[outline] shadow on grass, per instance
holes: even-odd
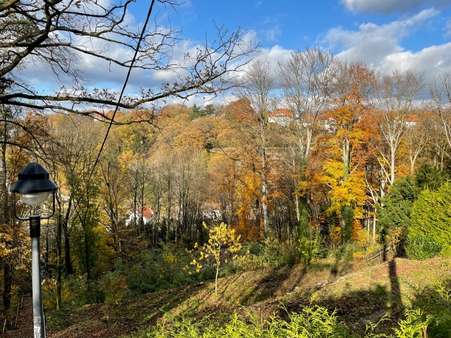
[[[400,284],[397,272],[396,260],[393,259],[388,262],[388,271],[390,283],[390,307],[391,315],[392,319],[396,321],[400,320],[404,311],[404,307],[401,298],[401,291]]]
[[[118,304],[96,304],[83,307],[73,311],[65,321],[64,329],[60,328],[56,334],[55,328],[50,327],[50,337],[91,337],[93,333],[92,330],[95,326],[96,333],[95,337],[116,337],[134,332],[144,327],[148,327],[154,325],[166,313],[177,307],[202,289],[203,285],[192,285],[190,286],[167,290],[162,291],[130,298]]]
[[[275,269],[270,271],[261,279],[258,282],[246,296],[242,298],[240,303],[243,305],[249,305],[272,298],[277,295],[293,291],[303,280],[307,272],[307,268],[303,267],[300,271],[296,270],[300,267],[293,266],[280,269]]]
[[[396,261],[393,260],[388,263],[388,268],[389,287],[379,284],[368,290],[353,290],[352,285],[347,284],[343,292],[338,296],[331,296],[315,300],[314,294],[315,290],[308,290],[298,297],[297,301],[286,304],[279,314],[281,317],[287,317],[287,313],[300,311],[305,306],[317,305],[325,307],[331,312],[335,311],[336,315],[354,332],[359,336],[364,336],[367,323],[372,322],[377,322],[382,318],[386,318],[377,329],[379,333],[388,332],[402,317],[404,309],[401,300],[401,292],[399,279],[397,273]],[[334,276],[333,270],[331,273]]]

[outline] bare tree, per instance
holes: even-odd
[[[409,124],[406,129],[405,136],[405,143],[407,148],[409,161],[410,171],[410,175],[414,175],[415,171],[415,167],[418,159],[428,144],[430,140],[430,133],[431,129],[429,125],[428,119],[431,116],[424,116],[428,113],[423,111],[416,114],[417,118]]]
[[[418,76],[411,72],[401,73],[394,72],[391,76],[387,76],[382,79],[379,85],[378,92],[378,103],[382,111],[382,118],[379,126],[384,146],[380,151],[381,159],[381,165],[387,180],[390,185],[394,183],[396,176],[396,166],[399,147],[407,127],[407,118],[414,108],[414,101],[421,88],[421,81]]]
[[[88,57],[97,62],[101,61],[108,64],[119,72],[128,69],[131,65],[135,49],[140,38],[139,29],[130,29],[127,20],[127,14],[134,2],[133,0],[119,0],[111,3],[97,0],[32,0],[28,1],[8,0],[0,2],[0,85],[6,89],[0,92],[0,104],[32,108],[41,110],[50,109],[71,113],[80,113],[101,120],[112,120],[107,113],[116,105],[118,95],[108,90],[97,89],[91,90],[84,88],[80,81],[83,71],[76,61],[81,57]],[[174,51],[176,38],[173,31],[164,27],[156,26],[144,33],[133,68],[142,72],[173,72],[177,78],[173,83],[166,83],[159,88],[143,89],[138,96],[124,98],[118,108],[123,109],[133,109],[171,97],[186,98],[197,93],[214,93],[219,89],[227,87],[224,75],[228,72],[236,70],[243,64],[242,57],[250,51],[242,43],[240,31],[229,33],[219,28],[217,38],[212,44],[199,45],[186,53],[185,59],[177,64],[171,60],[170,54]],[[18,80],[16,73],[33,62],[47,65],[57,77],[68,77],[72,79],[70,86],[48,95],[40,94],[29,85]],[[174,1],[158,0],[157,5],[173,5]],[[117,48],[121,53],[110,53]]]
[[[437,82],[432,85],[431,92],[433,100],[433,109],[437,114],[441,124],[441,129],[444,136],[448,144],[449,148],[451,148],[451,74],[444,74]]]
[[[267,152],[267,133],[269,118],[269,114],[273,107],[273,101],[271,97],[271,92],[274,88],[274,80],[270,72],[270,66],[267,61],[258,60],[251,64],[245,75],[245,85],[241,91],[241,95],[248,99],[255,114],[258,121],[258,152],[260,156],[261,164],[260,176],[261,180],[261,208],[263,219],[263,227],[265,234],[269,234],[268,192],[268,176],[269,170]]]
[[[294,185],[299,186],[296,178],[302,176],[306,162],[307,162],[313,145],[313,134],[316,127],[318,115],[326,106],[329,99],[331,81],[335,73],[333,65],[334,61],[333,55],[320,49],[309,49],[302,52],[293,52],[287,61],[279,65],[285,102],[293,113],[295,122],[295,132],[297,140],[294,152],[296,155],[293,164],[294,175],[295,180]],[[299,198],[296,192],[294,197],[297,221],[300,222],[300,206]]]
[[[312,140],[313,130],[319,114],[325,107],[329,98],[331,81],[334,76],[334,67],[332,67],[334,60],[333,55],[318,49],[309,49],[303,52],[293,52],[287,62],[280,64],[280,71],[282,79],[284,93],[284,97],[289,108],[293,111],[299,135],[299,148],[303,158],[308,158],[312,145]]]

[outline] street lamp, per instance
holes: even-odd
[[[32,245],[32,293],[34,338],[45,338],[46,336],[41,293],[40,258],[40,220],[52,217],[55,209],[55,193],[58,187],[49,178],[49,174],[39,163],[28,163],[21,171],[18,175],[18,181],[14,183],[10,186],[10,192],[19,194],[21,202],[31,207],[31,214],[26,218],[18,216],[16,210],[16,204],[14,198],[14,213],[16,218],[20,220],[30,221],[30,234]],[[41,216],[39,206],[47,200],[51,194],[53,202],[51,215]]]

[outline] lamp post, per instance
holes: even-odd
[[[58,187],[49,178],[49,174],[39,163],[28,163],[21,171],[18,175],[18,181],[14,183],[10,186],[10,192],[19,194],[21,202],[31,207],[32,211],[28,217],[21,217],[17,215],[15,199],[14,200],[14,214],[17,219],[22,220],[29,221],[30,225],[30,234],[32,246],[32,292],[33,314],[33,322],[34,338],[45,338],[46,336],[42,302],[41,289],[40,260],[40,227],[41,219],[47,219],[53,216],[55,208],[55,193]],[[49,198],[50,194],[52,194],[53,205],[51,215],[41,216],[39,206]]]

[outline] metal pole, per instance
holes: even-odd
[[[32,242],[32,294],[33,322],[34,338],[45,338],[45,331],[42,302],[41,289],[40,260],[40,216],[31,216],[30,219],[30,234]]]

